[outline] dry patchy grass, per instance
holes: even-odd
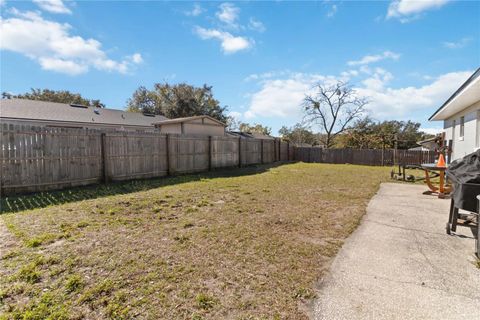
[[[293,319],[306,318],[305,305],[315,297],[315,285],[346,238],[355,228],[363,215],[367,203],[381,182],[388,179],[388,168],[298,163],[258,169],[241,169],[236,176],[224,177],[220,174],[199,175],[190,182],[184,177],[163,179],[182,182],[144,190],[15,213],[0,216],[15,239],[3,252],[0,262],[0,318],[15,319],[80,319],[84,318],[141,319]]]

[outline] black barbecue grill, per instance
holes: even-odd
[[[447,170],[447,177],[452,184],[453,188],[451,195],[451,202],[449,218],[447,225],[447,233],[455,232],[457,226],[463,226],[472,228],[477,241],[476,249],[476,253],[480,258],[480,248],[479,239],[480,231],[479,224],[480,220],[479,207],[479,203],[477,197],[480,193],[480,150],[477,151],[451,163]],[[459,212],[463,210],[467,212]]]

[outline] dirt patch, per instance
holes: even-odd
[[[0,219],[0,260],[4,258],[7,254],[9,254],[13,248],[17,245],[17,241],[2,221]]]

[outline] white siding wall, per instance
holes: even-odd
[[[182,130],[182,123],[164,124],[157,125],[161,133],[181,134],[192,135],[220,136],[225,136],[225,128],[217,123],[211,124],[202,124],[202,119],[195,119],[194,121],[184,122],[183,125],[183,133]]]
[[[185,134],[202,135],[221,136],[225,135],[225,128],[222,126],[217,124],[217,125],[206,124],[196,123],[185,123],[184,126],[185,130]]]
[[[165,124],[156,126],[160,129],[161,134],[162,133],[171,134],[182,134],[181,125],[181,123],[176,123],[172,124]]]
[[[463,111],[455,115],[444,121],[444,128],[446,135],[446,140],[453,140],[453,145],[452,160],[458,159],[468,154],[473,152],[480,147],[480,100]],[[464,136],[460,137],[460,128],[461,122],[460,120],[463,115],[465,120],[464,125]],[[455,128],[452,127],[455,122]]]

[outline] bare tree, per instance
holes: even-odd
[[[365,112],[364,108],[368,101],[366,98],[358,96],[355,90],[346,83],[339,81],[333,85],[325,85],[321,83],[317,83],[314,87],[316,92],[311,95],[306,95],[303,102],[305,116],[305,120],[320,127],[322,135],[321,135],[323,142],[327,148],[333,147],[335,137],[345,131],[350,123],[361,116]]]

